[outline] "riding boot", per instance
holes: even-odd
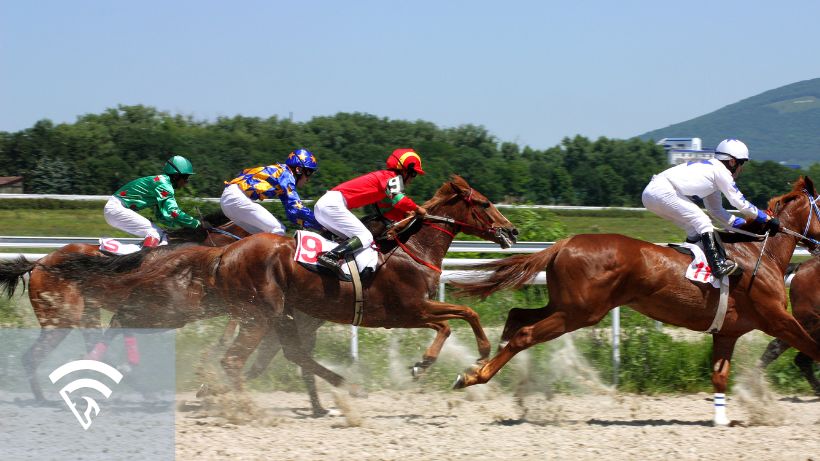
[[[330,251],[319,254],[317,260],[317,264],[328,269],[332,270],[338,274],[343,274],[340,260],[344,258],[347,254],[352,253],[362,248],[362,243],[358,237],[354,236],[343,242]]]
[[[149,236],[145,237],[144,241],[142,242],[142,246],[143,248],[148,247],[157,247],[161,241],[157,238],[149,235]]]
[[[701,240],[703,244],[704,252],[711,269],[713,275],[719,279],[726,275],[731,275],[735,273],[739,274],[743,272],[738,264],[732,260],[726,259],[725,252],[713,232],[708,232],[701,235]]]

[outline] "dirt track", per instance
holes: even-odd
[[[253,402],[220,400],[206,407],[189,394],[179,396],[180,409],[177,413],[177,459],[288,460],[348,460],[547,459],[597,460],[605,459],[746,460],[820,460],[820,400],[807,396],[795,399],[777,396],[745,402],[740,395],[730,396],[728,409],[730,418],[743,421],[745,426],[718,428],[711,426],[712,406],[709,394],[653,397],[615,394],[583,395],[578,396],[533,394],[521,399],[496,393],[491,385],[471,388],[466,391],[423,393],[411,390],[374,392],[366,398],[353,398],[345,394],[334,394],[326,392],[321,395],[326,405],[342,414],[318,419],[308,417],[307,399],[303,393],[277,392],[249,395]]]

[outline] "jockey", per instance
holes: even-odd
[[[338,185],[318,199],[314,208],[316,219],[326,228],[336,234],[349,238],[330,251],[318,255],[318,264],[337,272],[341,271],[340,260],[346,255],[371,246],[373,237],[370,231],[349,210],[376,203],[383,215],[389,219],[398,221],[414,213],[420,216],[426,215],[426,210],[416,204],[404,192],[405,185],[410,184],[417,174],[424,174],[420,156],[412,149],[396,149],[386,160],[386,169],[368,173]]]
[[[747,222],[744,218],[731,215],[723,208],[721,193],[744,215],[754,218],[755,222],[765,223],[765,227],[774,235],[780,230],[779,220],[770,216],[747,201],[734,182],[741,172],[745,162],[749,160],[749,151],[744,143],[736,139],[725,139],[716,147],[714,159],[694,161],[672,167],[654,176],[643,192],[641,200],[647,209],[671,221],[686,231],[688,242],[702,241],[705,254],[715,277],[719,278],[740,271],[740,267],[736,262],[726,259],[724,250],[712,231],[713,227],[709,217],[693,201],[701,199],[713,216],[728,226],[738,228]]]
[[[323,230],[322,226],[317,222],[311,210],[302,203],[296,189],[308,182],[309,178],[318,168],[318,163],[313,153],[304,149],[299,149],[290,153],[284,165],[280,164],[245,169],[237,178],[227,182],[220,201],[223,213],[241,227],[250,233],[268,232],[280,235],[285,235],[285,226],[265,208],[254,200],[261,201],[275,197],[280,199],[284,206],[287,217],[292,222],[303,227]]]
[[[182,211],[175,200],[175,189],[183,187],[187,184],[189,176],[194,174],[191,162],[184,157],[177,155],[167,160],[163,168],[163,174],[139,178],[128,183],[115,192],[104,207],[104,217],[111,226],[136,236],[144,238],[143,247],[154,247],[164,240],[164,231],[137,212],[150,206],[154,207],[155,216],[160,223],[169,226],[179,226],[193,228],[201,226],[200,221]]]

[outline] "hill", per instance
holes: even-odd
[[[755,160],[770,160],[807,165],[820,161],[820,77],[791,84],[759,94],[693,119],[642,134],[638,137],[645,140],[656,140],[666,137],[701,137],[705,146],[714,146],[721,140],[727,137],[739,138],[748,144]]]

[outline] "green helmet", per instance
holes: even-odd
[[[191,162],[184,157],[177,155],[167,160],[163,168],[163,173],[170,175],[178,174],[185,175],[195,175]]]

